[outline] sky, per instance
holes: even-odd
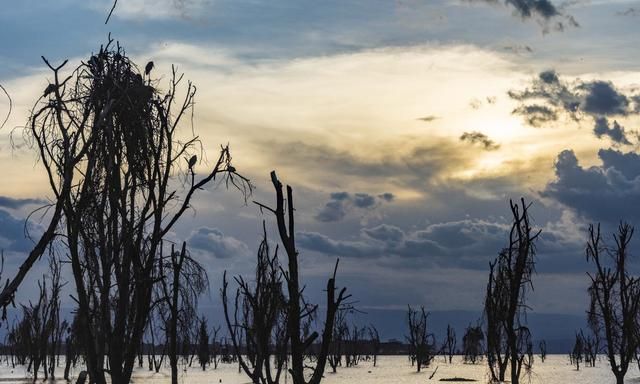
[[[5,8],[0,16],[0,83],[11,96],[11,112],[0,134],[0,247],[4,249],[7,275],[18,266],[32,245],[24,229],[36,234],[47,219],[28,214],[51,198],[37,154],[20,133],[34,104],[52,78],[40,56],[54,62],[87,60],[112,34],[142,68],[151,59],[160,89],[167,81],[172,64],[198,87],[193,125],[211,161],[220,145],[230,143],[235,167],[257,186],[249,202],[221,185],[212,185],[198,195],[192,208],[170,236],[177,241],[186,239],[193,253],[207,269],[212,287],[203,307],[219,312],[221,273],[250,275],[264,219],[275,240],[274,222],[250,201],[272,203],[274,198],[268,172],[275,169],[282,181],[294,187],[298,244],[308,295],[320,302],[324,285],[339,257],[338,285],[346,285],[364,313],[399,313],[409,304],[444,313],[469,313],[480,317],[489,264],[506,244],[510,222],[509,199],[531,201],[530,214],[542,234],[537,245],[537,272],[529,301],[532,313],[583,319],[587,306],[588,264],[585,259],[586,229],[590,223],[602,223],[607,242],[620,219],[636,224],[640,218],[640,165],[638,123],[640,119],[639,51],[634,49],[640,29],[640,1],[462,0],[329,0],[325,1],[237,0],[119,0],[108,24],[103,24],[113,3],[109,0],[62,0],[55,2],[24,0]],[[29,274],[31,282],[47,271],[45,259]],[[0,120],[9,113],[9,99],[0,96]],[[27,300],[35,285],[27,283],[18,297]],[[212,164],[205,159],[197,168],[203,172]]]

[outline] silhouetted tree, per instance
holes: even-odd
[[[328,356],[328,362],[334,374],[337,372],[337,367],[342,365],[342,359],[345,352],[345,340],[349,330],[346,318],[348,311],[344,310],[341,310],[337,312],[334,324],[333,334]]]
[[[576,370],[580,370],[580,364],[584,359],[584,337],[581,329],[580,332],[576,332],[574,345],[570,354],[570,360],[572,364],[576,366]]]
[[[421,371],[422,367],[428,367],[434,357],[436,352],[436,345],[434,335],[428,331],[427,322],[428,314],[422,306],[420,311],[413,309],[409,304],[407,314],[407,322],[409,333],[406,337],[410,348],[410,353],[417,366],[417,372]]]
[[[160,281],[157,292],[158,299],[166,310],[166,313],[162,312],[162,316],[165,322],[168,346],[168,354],[171,370],[172,384],[177,384],[178,378],[178,363],[179,333],[184,343],[183,353],[190,357],[191,341],[196,339],[190,336],[192,324],[197,327],[198,323],[196,314],[198,297],[209,288],[207,275],[204,268],[188,254],[184,241],[180,251],[176,251],[172,245],[169,257],[164,257],[161,250],[159,271]]]
[[[258,203],[261,208],[275,214],[281,242],[287,255],[288,267],[284,276],[287,288],[287,329],[290,342],[291,364],[290,372],[293,384],[318,384],[323,376],[329,352],[336,314],[350,296],[346,294],[346,287],[336,293],[335,278],[337,272],[338,262],[336,263],[332,277],[328,280],[326,290],[327,300],[325,317],[319,349],[315,362],[315,366],[309,368],[310,372],[305,378],[305,357],[309,348],[319,336],[318,332],[313,332],[303,339],[303,323],[313,315],[318,306],[310,306],[304,301],[299,279],[298,262],[298,252],[295,241],[294,205],[292,188],[287,185],[286,210],[282,184],[278,179],[276,173],[272,170],[271,178],[276,194],[276,207],[272,208]]]
[[[257,253],[257,263],[255,275],[255,283],[252,285],[241,277],[234,278],[238,286],[236,293],[232,316],[228,301],[228,284],[225,271],[223,279],[223,286],[221,291],[224,312],[228,330],[241,368],[254,384],[267,384],[278,383],[287,358],[288,333],[286,325],[286,300],[282,291],[283,276],[278,257],[278,249],[277,245],[272,257],[267,236],[266,227],[263,221],[263,237]],[[245,353],[239,353],[244,339]],[[272,354],[276,357],[272,365]]]
[[[639,313],[640,307],[640,279],[631,275],[628,268],[630,254],[628,249],[634,230],[632,226],[626,223],[620,223],[617,233],[613,236],[615,244],[613,248],[606,246],[602,241],[599,224],[596,229],[590,224],[586,252],[587,260],[594,263],[595,271],[587,274],[591,281],[589,292],[591,301],[588,313],[590,324],[597,324],[604,333],[606,342],[606,347],[605,351],[617,383],[622,384],[630,363],[635,358],[635,352],[638,348]],[[607,266],[605,257],[609,259],[611,266]]]
[[[463,351],[464,359],[465,363],[475,364],[478,360],[482,358],[483,350],[482,345],[484,338],[484,334],[481,326],[473,326],[469,325],[466,329],[465,334],[463,337]]]
[[[220,358],[220,345],[218,336],[221,326],[218,325],[217,327],[213,327],[211,334],[212,335],[211,342],[211,351],[210,358],[213,365],[214,369],[217,369]]]
[[[346,338],[345,363],[346,367],[352,367],[357,366],[361,359],[362,345],[366,328],[359,327],[354,323],[351,328],[347,328]]]
[[[188,82],[182,100],[177,99],[183,77],[173,70],[166,93],[162,94],[149,79],[145,80],[121,47],[110,41],[98,52],[73,70],[69,76],[60,78],[62,66],[54,67],[48,64],[53,73],[54,81],[33,109],[27,130],[30,139],[37,149],[56,203],[53,216],[63,216],[52,223],[54,235],[47,236],[43,246],[51,246],[57,233],[65,236],[60,246],[69,257],[76,289],[74,297],[78,304],[78,320],[89,375],[96,384],[106,384],[108,374],[112,382],[121,383],[129,382],[150,310],[163,239],[190,206],[193,194],[219,175],[245,192],[251,189],[249,183],[234,172],[228,147],[223,147],[211,170],[198,180],[192,161],[197,137],[179,139],[178,129],[193,105],[195,87]],[[181,174],[182,182],[174,182]],[[109,369],[105,370],[105,356]]]
[[[545,340],[541,340],[539,343],[539,348],[541,361],[543,364],[545,360],[547,355],[547,349],[546,342]]]
[[[206,317],[202,316],[199,322],[198,345],[198,360],[201,367],[204,372],[207,366],[210,362],[209,334],[207,322]]]
[[[531,227],[528,212],[529,206],[521,198],[521,206],[510,201],[510,205],[513,221],[510,232],[508,246],[502,250],[496,260],[490,264],[490,273],[485,302],[485,315],[487,326],[487,357],[490,370],[493,381],[505,381],[506,366],[510,366],[511,384],[518,384],[522,366],[529,372],[533,362],[533,357],[530,331],[527,326],[523,324],[523,318],[526,308],[526,297],[527,289],[532,286],[531,276],[534,271],[535,261],[535,242],[541,231],[534,232]]]
[[[369,336],[372,348],[373,362],[373,366],[376,367],[377,362],[377,358],[379,354],[380,350],[380,345],[381,343],[379,333],[377,329],[374,325],[370,325],[368,328]]]
[[[441,347],[442,352],[445,357],[445,361],[448,357],[449,364],[451,364],[453,356],[456,351],[457,339],[455,331],[448,323],[446,337]]]

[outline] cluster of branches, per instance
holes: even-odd
[[[346,318],[354,310],[349,309],[342,310],[337,313],[334,325],[332,341],[330,345],[330,349],[328,361],[333,373],[337,373],[337,367],[356,367],[361,360],[373,360],[373,367],[377,366],[377,358],[380,351],[380,338],[378,330],[373,324],[366,327],[360,327],[353,322],[350,327]]]
[[[413,366],[415,364],[417,372],[421,371],[422,367],[428,367],[435,356],[437,352],[436,347],[436,343],[434,334],[429,332],[427,324],[428,314],[422,306],[419,310],[412,308],[409,304],[406,317],[409,333],[406,337],[409,347],[409,357]]]
[[[518,384],[523,366],[529,372],[533,363],[533,350],[530,331],[524,323],[524,318],[526,310],[526,291],[533,288],[531,278],[534,271],[536,250],[535,242],[541,231],[532,231],[528,211],[529,206],[522,199],[520,204],[509,201],[513,220],[509,237],[509,245],[501,251],[496,260],[491,264],[484,309],[486,324],[487,350],[487,358],[492,380],[501,382],[505,381],[506,370],[510,367],[511,383]]]
[[[630,365],[636,356],[640,347],[640,278],[634,276],[629,272],[630,255],[629,246],[635,229],[627,223],[620,223],[616,232],[613,236],[614,246],[607,246],[602,239],[599,225],[589,227],[589,236],[586,249],[586,256],[588,261],[593,263],[596,271],[588,273],[591,283],[589,288],[590,302],[588,313],[588,321],[593,334],[592,350],[594,354],[590,354],[591,364],[595,364],[595,356],[599,351],[601,334],[606,342],[604,349],[617,383],[622,383]],[[582,345],[586,344],[586,339],[582,338]]]
[[[55,370],[59,362],[59,356],[64,334],[72,331],[67,321],[60,318],[60,293],[64,284],[60,277],[61,270],[59,261],[52,254],[49,260],[50,273],[37,282],[39,296],[36,302],[29,301],[28,305],[21,305],[21,319],[8,330],[7,341],[12,354],[12,363],[15,367],[14,355],[18,364],[27,365],[27,370],[33,374],[33,379],[37,380],[41,369],[45,379],[55,379]],[[65,379],[68,379],[68,366],[65,370]]]
[[[345,288],[336,291],[335,280],[338,263],[336,263],[332,277],[328,280],[326,290],[327,299],[324,324],[320,332],[311,330],[319,305],[312,305],[305,300],[299,277],[298,256],[295,240],[295,228],[293,190],[287,185],[285,198],[282,184],[273,171],[271,177],[276,196],[276,208],[257,203],[262,209],[275,215],[280,241],[286,255],[286,266],[281,266],[278,257],[279,246],[271,253],[264,224],[263,240],[259,246],[255,280],[252,285],[241,277],[235,277],[237,286],[233,308],[229,304],[228,282],[225,274],[223,282],[222,296],[227,326],[236,356],[242,369],[255,384],[278,383],[287,361],[287,351],[290,355],[289,373],[294,384],[316,384],[321,381],[329,357],[337,312],[350,306]],[[244,356],[240,354],[240,344],[246,345],[247,352]],[[316,351],[312,347],[317,340],[319,345]]]
[[[189,207],[194,194],[208,183],[217,179],[240,190],[246,198],[252,187],[248,180],[237,173],[232,165],[229,147],[223,147],[210,170],[202,177],[196,176],[198,137],[179,138],[179,129],[194,105],[195,87],[187,81],[183,97],[178,97],[184,78],[173,69],[166,92],[159,91],[151,77],[152,62],[141,72],[118,44],[110,39],[105,46],[66,75],[62,73],[67,61],[56,67],[43,58],[54,78],[35,105],[24,132],[26,140],[37,150],[54,198],[49,214],[50,222],[13,279],[7,282],[0,293],[0,306],[4,309],[13,302],[14,293],[31,267],[48,250],[58,249],[68,258],[76,290],[72,296],[77,305],[75,342],[81,345],[91,381],[98,384],[129,382],[153,309],[162,316],[174,381],[179,327],[195,318],[195,298],[208,288],[205,271],[188,256],[184,244],[180,253],[172,250],[167,257],[163,240]],[[29,319],[34,337],[59,341],[61,332],[54,332],[51,317],[56,310],[44,284],[41,288],[41,302],[23,308],[25,319]],[[35,373],[44,353],[32,351]],[[187,345],[194,344],[188,339],[186,333],[182,341]]]
[[[474,364],[481,360],[484,352],[483,348],[484,334],[482,327],[478,325],[474,326],[469,325],[466,329],[462,340],[463,344],[463,358],[465,363]]]

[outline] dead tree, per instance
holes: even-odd
[[[417,372],[421,372],[422,367],[428,367],[435,355],[436,351],[436,346],[434,334],[428,332],[427,322],[428,314],[422,306],[419,310],[413,309],[409,304],[407,314],[407,322],[409,334],[406,337],[409,344],[411,357],[415,361],[417,368]]]
[[[371,344],[371,349],[373,357],[373,366],[376,367],[377,362],[377,358],[380,352],[380,348],[381,344],[379,333],[377,329],[374,325],[370,325],[368,328],[369,336]]]
[[[346,318],[348,311],[344,310],[339,310],[336,315],[331,343],[329,348],[328,361],[333,373],[337,373],[337,367],[342,366],[342,362],[345,351],[345,342],[346,336],[349,330]]]
[[[63,216],[53,226],[53,233],[65,236],[60,246],[69,257],[75,284],[81,335],[91,380],[98,384],[107,383],[107,374],[113,383],[129,382],[149,313],[163,239],[190,206],[194,193],[218,176],[246,192],[251,189],[248,181],[235,173],[228,147],[223,147],[211,170],[203,178],[195,177],[197,136],[180,141],[179,127],[188,116],[193,104],[195,89],[189,82],[186,86],[183,99],[178,99],[183,78],[173,69],[166,94],[161,93],[150,80],[144,81],[138,69],[121,48],[110,40],[105,46],[65,77],[61,73],[62,66],[54,67],[44,60],[53,72],[54,81],[33,109],[26,133],[37,149],[56,203],[53,215]],[[50,246],[56,238],[52,234],[42,246]],[[174,182],[180,174],[183,182]],[[110,369],[105,370],[105,356]]]
[[[226,276],[226,271],[223,277],[223,286],[221,290],[224,314],[227,326],[236,356],[243,371],[256,384],[267,384],[278,383],[287,359],[287,347],[289,340],[287,323],[286,300],[282,289],[283,281],[282,269],[279,263],[277,246],[272,256],[267,236],[266,227],[263,221],[263,237],[257,253],[257,262],[255,276],[255,283],[251,284],[241,277],[234,277],[237,284],[234,306],[229,306],[228,282]],[[241,354],[241,343],[244,339],[245,353]]]
[[[66,330],[65,347],[65,359],[64,380],[70,381],[70,373],[71,367],[76,365],[78,357],[81,352],[78,337],[79,339],[79,332],[78,326],[77,315],[74,315],[74,318],[70,326],[68,326]]]
[[[535,242],[541,231],[534,231],[531,227],[528,212],[529,206],[521,198],[521,205],[510,202],[513,223],[510,230],[508,246],[502,250],[496,260],[490,264],[490,273],[485,302],[485,316],[487,327],[487,355],[492,381],[504,381],[507,367],[510,368],[511,380],[512,384],[518,384],[522,368],[529,372],[533,361],[532,356],[531,336],[528,328],[523,322],[526,309],[526,292],[533,287],[531,277],[535,270]]]
[[[463,348],[464,362],[467,363],[476,364],[478,360],[482,358],[483,353],[483,349],[482,345],[484,338],[484,333],[481,326],[473,326],[469,325],[466,329],[465,334],[462,339],[463,343]]]
[[[221,328],[219,324],[217,327],[213,327],[211,334],[212,336],[211,340],[211,344],[210,363],[213,363],[214,370],[217,369],[220,358],[220,344],[218,335]]]
[[[447,357],[450,365],[453,357],[456,351],[457,339],[455,331],[449,324],[447,328],[446,338],[441,347],[441,351],[444,356],[446,361]]]
[[[547,349],[546,342],[545,340],[541,340],[539,343],[539,348],[541,361],[543,364],[545,360],[547,355]]]
[[[358,327],[356,324],[352,324],[351,329],[347,328],[346,338],[345,363],[346,367],[353,367],[357,366],[361,359],[362,345],[364,338],[366,328],[362,327]]]
[[[180,332],[184,343],[183,352],[191,357],[191,340],[196,339],[190,335],[192,324],[198,325],[196,313],[198,298],[201,294],[208,290],[209,284],[205,269],[188,254],[184,241],[180,251],[176,251],[173,245],[169,256],[163,258],[161,250],[159,273],[160,278],[157,290],[157,301],[162,302],[168,313],[161,313],[164,320],[168,346],[168,356],[170,364],[172,384],[178,384],[178,352],[179,344],[178,339]]]
[[[309,306],[304,300],[299,279],[298,260],[298,252],[295,241],[294,205],[292,188],[287,185],[286,209],[282,183],[278,179],[276,173],[272,170],[271,179],[276,195],[276,207],[272,208],[262,204],[257,203],[262,209],[270,212],[275,215],[281,242],[287,255],[288,267],[284,276],[287,288],[287,330],[290,342],[291,364],[290,372],[293,384],[318,384],[322,379],[326,365],[333,332],[334,320],[338,311],[346,302],[350,296],[346,294],[346,287],[336,293],[335,278],[339,261],[336,261],[332,277],[327,281],[326,292],[327,298],[325,320],[315,366],[310,367],[311,373],[305,376],[305,364],[304,360],[309,348],[320,336],[317,332],[312,332],[308,337],[302,338],[302,326],[305,320],[311,317],[318,306]]]
[[[48,379],[51,374],[54,379],[55,369],[55,348],[57,348],[58,342],[57,337],[60,324],[60,292],[63,285],[60,280],[60,265],[53,255],[50,259],[50,276],[43,276],[42,280],[38,281],[39,293],[38,301],[34,304],[30,302],[29,305],[23,305],[23,317],[22,321],[26,323],[30,329],[27,334],[29,335],[30,366],[34,376],[34,380],[37,380],[40,367],[42,367],[44,378]],[[53,348],[54,359],[48,360],[51,352],[51,348]],[[49,367],[52,363],[53,367]]]
[[[635,352],[639,346],[639,341],[640,279],[631,275],[628,268],[630,254],[628,249],[634,230],[632,226],[626,223],[620,223],[617,233],[613,236],[615,244],[613,248],[606,246],[602,241],[599,224],[596,229],[590,224],[586,252],[587,260],[594,263],[596,271],[588,273],[591,283],[589,291],[591,301],[588,313],[590,324],[598,324],[604,333],[606,342],[605,351],[617,383],[622,384],[630,363],[635,357]],[[606,257],[612,266],[607,266]]]
[[[570,360],[571,364],[575,365],[578,372],[580,368],[580,364],[584,359],[585,351],[584,340],[584,336],[581,329],[580,332],[576,332],[574,345],[570,354]]]
[[[205,371],[207,366],[210,362],[209,334],[206,317],[205,319],[204,315],[199,321],[198,346],[198,361],[203,371]]]

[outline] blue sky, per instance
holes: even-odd
[[[584,250],[587,223],[601,221],[609,229],[621,218],[637,224],[640,212],[635,206],[640,188],[640,159],[637,155],[640,102],[637,38],[640,28],[640,1],[447,0],[275,1],[243,0],[120,0],[108,25],[103,24],[112,2],[63,0],[58,2],[16,1],[0,15],[0,82],[14,98],[10,121],[0,132],[0,166],[7,181],[0,186],[0,243],[6,251],[8,271],[15,267],[29,246],[22,229],[26,215],[49,195],[35,152],[20,141],[19,128],[25,124],[29,110],[47,84],[49,76],[39,56],[58,62],[68,58],[73,64],[90,56],[111,33],[142,66],[151,59],[160,85],[174,63],[199,87],[194,125],[211,157],[219,144],[230,142],[237,168],[252,179],[257,187],[254,198],[265,203],[273,200],[267,178],[272,168],[296,190],[300,254],[313,297],[321,297],[321,287],[337,256],[341,258],[340,280],[349,286],[363,309],[398,310],[407,304],[424,305],[432,311],[480,311],[488,264],[507,240],[509,198],[527,197],[536,225],[543,229],[531,305],[537,313],[582,315],[587,304]],[[218,185],[200,194],[193,210],[172,234],[174,239],[186,239],[209,272],[213,289],[206,305],[217,306],[219,280],[223,270],[245,274],[251,271],[263,217],[255,207]],[[524,14],[519,5],[552,4],[554,15]],[[37,233],[39,222],[33,217],[28,227]],[[8,112],[8,101],[1,99],[0,114]],[[32,275],[46,272],[44,262]]]

